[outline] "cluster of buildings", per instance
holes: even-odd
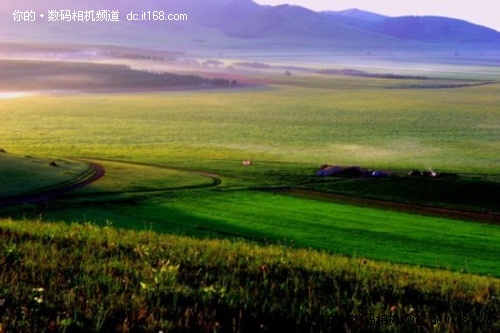
[[[347,167],[341,166],[324,165],[316,172],[316,176],[321,177],[333,176],[342,177],[369,177],[378,178],[385,177],[389,176],[389,172],[385,171],[377,170],[371,170],[365,169],[359,166],[351,166]]]
[[[359,166],[340,166],[324,164],[320,168],[316,173],[316,176],[321,177],[365,177],[380,178],[387,177],[391,174],[387,171],[379,170],[371,170],[363,168]],[[414,177],[423,177],[434,178],[442,176],[440,173],[430,170],[426,171],[410,170],[408,173],[409,176]]]

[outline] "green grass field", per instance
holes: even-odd
[[[43,97],[3,100],[0,105],[0,114],[5,125],[0,131],[0,138],[8,149],[22,153],[38,152],[50,156],[59,155],[120,158],[131,160],[175,163],[175,159],[187,159],[188,164],[198,163],[207,165],[206,159],[245,159],[298,162],[315,164],[326,163],[368,164],[374,167],[401,168],[426,168],[462,172],[496,173],[500,164],[496,154],[499,150],[499,130],[498,110],[500,85],[493,85],[455,89],[386,89],[387,80],[351,78],[320,78],[310,77],[305,80],[299,78],[293,87],[285,81],[284,85],[240,91],[236,90],[153,94],[69,96]]]
[[[101,163],[107,175],[91,185],[42,204],[26,204],[0,208],[0,231],[6,242],[0,249],[0,260],[9,265],[22,264],[18,270],[23,277],[15,288],[0,287],[0,311],[5,311],[1,300],[8,299],[21,307],[26,297],[41,297],[27,291],[43,286],[65,285],[67,296],[48,291],[46,308],[33,316],[12,310],[3,317],[15,320],[26,331],[37,331],[27,318],[56,321],[59,328],[99,331],[125,319],[120,313],[128,310],[127,322],[140,331],[148,323],[157,330],[192,325],[191,313],[204,317],[200,330],[218,322],[247,324],[240,316],[254,316],[266,324],[273,315],[282,316],[287,326],[295,319],[303,327],[310,327],[311,308],[315,315],[341,314],[345,320],[354,310],[390,313],[395,306],[402,315],[414,307],[441,315],[462,313],[473,309],[478,316],[497,309],[497,280],[474,275],[499,276],[500,225],[452,219],[289,195],[284,189],[302,189],[345,194],[358,198],[373,198],[499,214],[498,191],[500,180],[500,82],[476,86],[485,69],[456,66],[434,76],[425,87],[415,80],[370,78],[312,74],[285,76],[257,73],[254,78],[270,84],[236,89],[142,93],[60,94],[36,95],[0,99],[0,147],[9,153],[0,153],[1,195],[6,196],[62,185],[84,171],[86,164],[73,162],[75,158]],[[396,176],[385,179],[325,179],[314,176],[318,168],[324,163],[391,170]],[[78,271],[88,290],[78,290],[80,296],[99,295],[99,300],[86,307],[76,295],[72,282],[60,282]],[[402,175],[410,169],[430,169],[457,176],[440,179],[413,179]],[[282,290],[292,308],[280,307],[276,299],[258,298],[254,291],[269,288],[270,294]],[[34,220],[45,222],[85,223],[84,227],[49,224],[44,232]],[[112,281],[117,275],[133,282],[129,290]],[[412,269],[385,266],[382,261],[415,265]],[[66,269],[53,273],[56,261],[72,262]],[[151,233],[126,234],[121,228],[175,235],[171,236]],[[367,273],[358,267],[361,259],[375,269]],[[4,282],[15,278],[8,269],[0,272]],[[64,169],[47,166],[51,160],[64,164]],[[130,293],[137,295],[137,304],[126,303]],[[311,294],[330,289],[324,299]],[[99,258],[97,267],[89,263],[95,254]],[[254,162],[249,168],[241,165],[242,159]],[[269,259],[270,279],[262,256]],[[317,258],[318,264],[309,265],[307,258]],[[303,247],[326,252],[303,252]],[[172,241],[181,247],[168,250]],[[108,294],[118,299],[112,306]],[[461,88],[437,88],[459,84]],[[165,264],[157,255],[173,261]],[[208,256],[197,261],[198,252]],[[253,302],[261,308],[248,310]],[[405,285],[409,275],[416,280]],[[68,257],[57,257],[67,249]],[[45,273],[34,277],[41,268]],[[355,258],[329,256],[325,253]],[[242,280],[246,288],[237,287]]]
[[[413,168],[482,175],[496,184],[500,163],[497,153],[500,149],[499,121],[500,84],[450,89],[392,89],[406,81],[336,76],[307,75],[282,78],[272,86],[220,91],[54,96],[39,96],[0,101],[0,113],[5,125],[0,131],[0,138],[7,149],[19,153],[130,161],[151,165],[102,162],[108,172],[103,180],[42,211],[46,219],[73,221],[91,220],[131,228],[144,228],[184,234],[239,237],[261,240],[265,238],[275,241],[289,239],[299,245],[345,254],[457,269],[466,268],[477,273],[500,275],[494,256],[499,237],[498,227],[347,206],[246,191],[253,188],[291,186],[317,182],[313,172],[323,163],[356,165],[402,171]],[[188,170],[216,173],[223,182],[217,188],[241,191],[225,194],[191,187],[211,186],[213,179]],[[255,165],[246,169],[239,164],[242,159],[252,159]],[[486,204],[495,211],[495,198],[490,196]],[[384,193],[384,188],[369,190],[377,197]],[[23,211],[38,217],[38,207]],[[351,191],[363,196],[363,184]],[[477,199],[471,206],[481,208],[482,199]],[[455,207],[467,207],[466,203],[459,200]],[[19,216],[14,209],[5,214]],[[321,183],[312,188],[325,188]],[[461,246],[465,241],[470,248]]]
[[[213,184],[213,179],[198,173],[144,164],[121,163],[116,161],[105,161],[97,160],[96,162],[104,167],[108,175],[98,182],[90,185],[78,191],[78,195],[90,196],[96,194],[100,195],[117,193],[152,192],[166,190],[174,190],[186,188],[207,187]]]
[[[465,269],[479,273],[500,275],[496,258],[500,248],[498,242],[500,231],[497,226],[421,216],[345,205],[321,202],[265,193],[247,193],[235,192],[196,197],[192,201],[185,200],[164,204],[159,207],[161,211],[166,213],[167,219],[158,228],[168,224],[170,210],[175,220],[176,214],[184,215],[183,219],[191,220],[194,228],[206,229],[216,233],[226,233],[244,238],[288,242],[300,247],[309,247],[317,249],[325,249],[350,256],[361,256],[397,262],[414,263],[431,266],[449,267],[456,270]],[[206,207],[212,208],[208,213]]]

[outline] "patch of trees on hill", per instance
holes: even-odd
[[[390,79],[426,80],[429,78],[425,76],[404,75],[389,73],[371,73],[364,71],[352,69],[323,69],[316,72],[320,74],[335,75],[339,75],[361,77],[386,79]]]
[[[270,65],[264,63],[256,62],[237,62],[233,64],[235,65],[233,66],[244,67],[259,69],[267,69],[271,67]]]
[[[145,54],[127,53],[111,51],[112,52],[106,52],[103,54],[112,58],[119,59],[141,60],[162,61],[172,61],[176,60],[176,58],[170,55],[169,56],[151,55]]]
[[[418,84],[404,84],[393,87],[388,87],[388,89],[449,89],[462,88],[480,86],[494,84],[497,82],[487,82],[469,83],[440,83]]]
[[[146,70],[137,70],[125,65],[117,65],[73,62],[31,61],[0,61],[1,72],[0,77],[0,89],[25,91],[34,90],[93,90],[136,89],[184,87],[235,85],[237,81],[224,78],[206,78],[196,75],[185,75],[163,72],[157,72]]]

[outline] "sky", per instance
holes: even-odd
[[[264,5],[277,5],[286,3],[293,5],[297,5],[317,11],[326,10],[341,10],[355,8],[390,16],[423,15],[443,16],[447,17],[460,19],[485,26],[500,31],[500,9],[498,0],[254,0],[254,2]]]

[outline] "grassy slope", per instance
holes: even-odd
[[[309,250],[294,250],[280,246],[261,247],[254,244],[221,240],[201,240],[162,234],[118,230],[108,227],[100,228],[90,224],[80,225],[50,224],[26,221],[22,223],[0,220],[0,329],[7,331],[38,332],[42,330],[81,332],[156,332],[161,331],[186,332],[199,331],[246,332],[269,331],[375,332],[400,330],[445,331],[495,331],[500,326],[499,279],[340,257]],[[407,314],[412,320],[421,319],[421,327],[414,324],[371,325],[362,320],[359,325],[353,322],[352,314],[370,314],[400,320]],[[455,319],[449,325],[433,325],[435,320],[444,320],[448,315]],[[457,321],[458,316],[468,321]]]
[[[0,198],[27,194],[57,187],[68,183],[78,178],[89,169],[88,165],[84,163],[71,160],[59,159],[54,160],[50,159],[15,155],[8,153],[0,153],[0,173],[1,177]],[[57,163],[58,167],[54,167],[49,165],[52,161]]]
[[[359,207],[321,202],[259,192],[232,192],[230,193],[190,194],[184,198],[174,198],[165,203],[157,202],[146,205],[147,215],[135,216],[153,224],[155,230],[164,230],[170,232],[179,232],[179,227],[186,234],[206,233],[231,237],[240,237],[259,241],[282,242],[289,245],[327,250],[336,253],[430,266],[451,268],[455,270],[465,269],[476,273],[500,275],[497,258],[500,249],[499,245],[500,233],[499,226],[458,221]]]

